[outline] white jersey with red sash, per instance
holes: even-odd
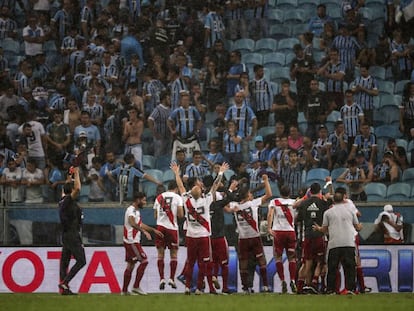
[[[157,196],[156,200],[155,200],[153,209],[157,211],[157,225],[173,230],[178,230],[177,213],[178,207],[183,205],[183,201],[181,197],[174,192],[168,191]]]
[[[230,208],[233,209],[237,208],[239,210],[235,214],[236,223],[239,235],[239,239],[244,239],[251,238],[260,237],[260,232],[258,226],[258,210],[261,204],[261,197],[253,200],[242,203],[232,202],[230,204]]]
[[[184,206],[187,222],[187,237],[197,238],[202,237],[209,237],[211,234],[210,211],[210,205],[213,201],[213,197],[210,192],[204,195],[197,199],[197,200],[193,198],[189,192],[183,194]]]
[[[138,230],[132,227],[129,222],[129,217],[133,215],[135,224],[140,225],[142,222],[142,220],[139,209],[137,209],[132,205],[127,208],[127,209],[125,213],[124,222],[124,228],[123,241],[126,243],[131,244],[136,243],[140,243],[141,237],[141,232]]]
[[[294,228],[295,211],[293,207],[295,200],[287,198],[277,198],[272,200],[269,204],[269,209],[274,209],[273,218],[272,231],[295,231]]]

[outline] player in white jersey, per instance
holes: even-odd
[[[179,227],[178,226],[178,218],[184,218],[183,205],[183,201],[180,195],[177,194],[178,188],[176,181],[170,181],[168,185],[168,190],[158,195],[154,203],[154,214],[157,224],[157,229],[164,234],[164,238],[156,237],[155,242],[158,254],[157,261],[158,270],[160,275],[160,290],[164,290],[166,282],[164,276],[164,266],[165,248],[170,248],[170,277],[167,284],[176,289],[177,287],[174,280],[177,266],[177,254],[179,245],[178,234]]]
[[[210,238],[211,232],[210,209],[210,205],[213,201],[213,193],[215,193],[221,181],[223,174],[229,167],[228,163],[223,163],[220,167],[218,176],[210,190],[207,194],[203,194],[201,185],[197,184],[192,187],[190,191],[186,192],[180,174],[180,167],[173,161],[171,168],[175,174],[179,191],[183,198],[184,207],[187,225],[186,237],[187,257],[185,271],[185,294],[190,294],[190,289],[194,264],[197,262],[199,266],[199,273],[202,277],[197,278],[197,287],[196,294],[201,294],[204,277],[207,277],[210,293],[216,293],[212,280],[211,272],[208,266],[211,260],[211,247]]]
[[[272,199],[269,204],[268,209],[267,221],[268,225],[268,231],[273,237],[273,247],[276,269],[279,277],[282,283],[282,293],[287,293],[287,284],[285,280],[283,263],[282,259],[284,249],[288,258],[290,279],[290,286],[293,293],[296,293],[296,286],[295,282],[296,276],[296,256],[295,252],[296,246],[296,235],[294,225],[294,220],[296,217],[296,212],[293,208],[294,200],[289,198],[290,194],[290,190],[288,186],[282,186],[280,190],[281,198]]]
[[[146,197],[144,193],[140,192],[134,196],[133,202],[126,210],[124,220],[124,231],[123,240],[126,253],[125,260],[127,264],[124,274],[122,293],[124,295],[129,295],[128,288],[136,262],[141,262],[137,269],[134,285],[132,290],[132,294],[147,295],[147,293],[140,288],[140,282],[143,276],[148,263],[147,256],[142,247],[140,242],[141,240],[141,232],[145,235],[148,240],[152,239],[150,232],[155,233],[158,237],[163,237],[163,233],[143,223],[140,210],[146,203]]]
[[[272,191],[269,183],[268,176],[265,174],[261,176],[265,186],[265,194],[261,197],[254,199],[252,194],[248,188],[243,188],[239,190],[239,194],[240,202],[230,202],[230,210],[234,213],[239,235],[239,256],[240,274],[242,282],[243,290],[246,294],[249,293],[248,287],[248,262],[250,257],[254,256],[258,263],[263,284],[262,292],[269,292],[267,275],[266,262],[264,254],[263,246],[258,225],[258,211],[261,205],[265,203],[272,195]]]

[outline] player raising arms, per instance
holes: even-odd
[[[211,260],[211,243],[210,239],[211,233],[210,206],[213,201],[213,193],[215,193],[221,181],[223,174],[229,167],[228,163],[223,163],[220,167],[218,176],[210,190],[207,194],[203,194],[201,186],[196,184],[187,193],[180,176],[180,167],[173,161],[171,168],[175,174],[179,192],[182,194],[187,224],[186,240],[187,250],[187,258],[185,272],[186,285],[185,292],[189,296],[193,270],[195,262],[198,262],[199,268],[199,272],[203,277],[197,279],[197,285],[196,294],[201,294],[201,292],[204,276],[207,276],[210,293],[216,293],[212,280],[211,273],[208,268]]]
[[[160,284],[159,286],[160,290],[164,290],[166,282],[164,276],[164,264],[165,248],[168,247],[170,251],[170,277],[167,284],[176,289],[177,287],[174,280],[177,266],[177,255],[179,243],[178,242],[178,218],[184,217],[182,196],[178,195],[178,187],[176,181],[170,181],[168,185],[168,190],[158,195],[154,203],[154,216],[156,220],[158,230],[164,234],[164,237],[160,237],[156,236],[155,243],[158,255],[157,264],[160,277]]]
[[[240,274],[244,293],[246,294],[250,293],[248,287],[248,265],[249,257],[254,256],[258,263],[263,284],[262,292],[269,292],[268,283],[266,264],[266,260],[264,254],[263,246],[258,225],[258,211],[261,205],[265,203],[272,195],[272,192],[267,175],[263,173],[262,177],[265,187],[265,194],[253,200],[253,196],[249,189],[244,187],[239,190],[239,196],[240,202],[230,202],[230,210],[235,214],[235,218],[239,235],[239,256]]]

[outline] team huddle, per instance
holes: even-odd
[[[290,286],[291,293],[330,293],[353,294],[357,292],[363,293],[370,290],[364,284],[362,270],[357,254],[357,230],[362,229],[357,218],[359,213],[352,201],[347,199],[344,188],[333,190],[331,181],[327,183],[329,192],[323,195],[319,183],[312,184],[304,196],[298,200],[291,199],[289,187],[281,187],[279,198],[272,198],[272,193],[267,174],[262,175],[265,191],[262,196],[254,198],[250,191],[236,180],[231,180],[228,187],[224,187],[223,174],[230,167],[226,162],[221,165],[215,180],[207,183],[195,178],[188,180],[186,189],[180,175],[180,167],[173,161],[171,168],[176,178],[168,184],[168,190],[158,195],[154,203],[154,214],[157,224],[156,229],[142,223],[140,210],[146,203],[145,193],[135,195],[133,202],[126,210],[124,228],[124,242],[127,266],[125,270],[122,291],[123,295],[134,294],[147,295],[139,285],[149,261],[140,243],[142,233],[150,240],[153,232],[158,255],[157,264],[160,277],[159,289],[164,290],[167,285],[176,290],[175,280],[177,273],[177,254],[179,243],[179,219],[184,218],[183,226],[187,256],[183,271],[177,278],[185,284],[184,294],[189,295],[193,292],[197,295],[207,291],[211,294],[216,294],[221,287],[221,294],[231,294],[228,285],[229,266],[229,251],[224,229],[224,212],[233,214],[238,238],[237,249],[242,290],[246,294],[254,292],[252,279],[257,265],[261,281],[260,292],[270,292],[269,283],[261,233],[259,227],[259,210],[264,204],[268,204],[267,221],[267,230],[273,240],[273,250],[277,273],[281,283],[282,293],[288,292],[282,259],[283,251],[287,254]],[[170,252],[170,274],[166,279],[164,259],[166,247]],[[345,288],[340,292],[339,268],[341,264],[344,271],[345,279]],[[131,293],[128,289],[136,262],[139,262]],[[192,284],[194,266],[197,262],[198,272],[196,283]],[[218,280],[219,271],[222,279],[222,285]],[[337,219],[342,221],[338,226]],[[324,282],[327,273],[327,284]]]

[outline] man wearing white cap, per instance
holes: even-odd
[[[389,204],[384,206],[384,211],[379,214],[374,223],[379,226],[384,234],[384,244],[402,244],[404,239],[403,234],[403,216],[399,213],[393,212],[393,206]]]

